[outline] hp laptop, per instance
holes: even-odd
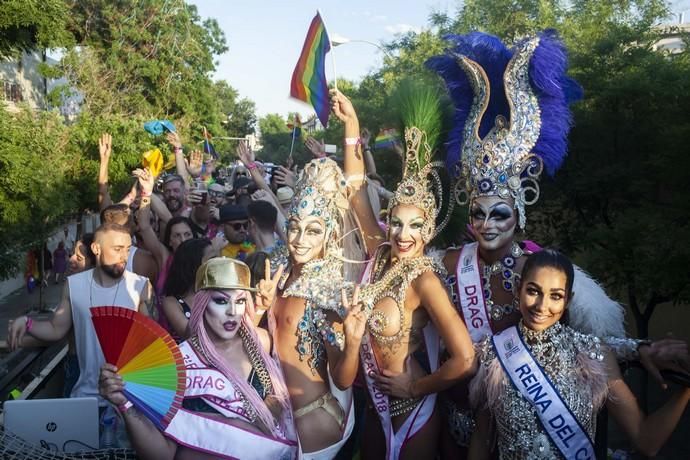
[[[99,449],[99,415],[97,398],[93,397],[80,398],[20,400],[5,401],[4,406],[4,420],[5,430],[18,436],[28,443],[55,452],[71,453]]]

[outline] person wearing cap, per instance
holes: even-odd
[[[249,239],[248,229],[249,223],[249,216],[246,206],[231,204],[227,204],[219,208],[219,221],[223,227],[224,235],[228,242],[226,246],[221,251],[222,256],[244,260],[247,256],[256,250],[256,246]]]
[[[254,309],[249,267],[236,259],[221,257],[208,260],[196,271],[195,294],[189,326],[191,338],[179,345],[187,367],[185,393],[182,406],[162,433],[130,403],[122,391],[124,386],[115,366],[106,363],[101,370],[100,393],[119,409],[127,428],[131,442],[138,455],[143,458],[201,458],[292,459],[298,456],[298,443],[291,411],[291,403],[279,364],[271,356],[271,339],[265,330],[255,328],[252,321]]]
[[[286,213],[288,212],[291,204],[294,193],[293,189],[287,186],[279,187],[276,192],[276,196],[280,205]]]

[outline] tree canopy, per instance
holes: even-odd
[[[17,253],[30,244],[38,243],[43,234],[85,209],[96,209],[96,180],[99,160],[97,141],[102,132],[113,134],[113,153],[110,170],[111,193],[117,197],[131,185],[131,170],[141,164],[142,153],[156,146],[169,156],[169,147],[162,136],[154,137],[143,130],[143,123],[154,118],[172,120],[189,148],[199,147],[204,127],[218,139],[213,143],[220,154],[233,150],[236,144],[221,137],[242,137],[254,132],[256,121],[254,102],[244,98],[226,81],[212,81],[216,56],[228,50],[225,36],[214,19],[202,19],[194,6],[182,0],[96,0],[81,2],[64,0],[26,1],[8,0],[0,4],[0,59],[16,59],[22,51],[39,48],[61,48],[64,54],[56,67],[41,66],[40,71],[50,78],[65,77],[67,83],[54,89],[47,99],[53,107],[58,107],[66,96],[78,95],[81,105],[76,118],[67,122],[56,113],[48,112],[37,113],[24,106],[16,116],[0,110],[0,230],[5,237],[0,250],[0,279],[17,269]]]

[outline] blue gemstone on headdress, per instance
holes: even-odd
[[[507,267],[511,268],[515,266],[515,260],[512,256],[508,255],[503,258],[502,263],[505,267]]]
[[[504,270],[502,274],[502,276],[506,279],[510,279],[512,275],[512,271],[510,270]]]
[[[491,159],[489,155],[487,154],[486,153],[483,157],[483,163],[487,164],[489,163]]]
[[[483,179],[479,181],[478,186],[480,192],[484,193],[488,192],[492,190],[493,186],[492,182],[488,179]]]
[[[512,282],[508,281],[504,281],[503,284],[504,289],[507,290],[512,290],[512,286],[513,286]]]
[[[490,298],[491,296],[491,291],[488,289],[486,289],[485,288],[484,293],[485,298]]]
[[[500,183],[505,183],[507,179],[507,175],[505,174],[501,174],[498,179]]]

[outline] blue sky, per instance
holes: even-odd
[[[329,34],[378,43],[394,38],[396,33],[411,30],[419,30],[427,25],[431,9],[455,11],[456,0],[420,0],[410,1],[376,0],[320,1],[304,0],[282,1],[259,0],[251,1],[191,0],[203,18],[214,17],[226,35],[229,51],[219,57],[215,79],[226,79],[241,95],[255,101],[259,117],[269,113],[278,113],[284,116],[291,111],[298,111],[304,115],[314,113],[308,106],[289,98],[290,79],[301,50],[309,24],[318,8],[325,22]],[[335,55],[338,77],[357,80],[381,64],[382,52],[372,45],[354,42],[338,46],[330,52],[326,62],[326,71],[329,82],[333,77],[331,55]]]
[[[391,40],[398,33],[427,27],[429,14],[433,9],[453,13],[461,2],[457,0],[340,0],[295,0],[291,1],[273,0],[240,1],[236,0],[188,0],[198,7],[199,13],[203,18],[214,17],[226,35],[229,51],[219,57],[215,79],[226,79],[241,95],[255,101],[259,117],[269,113],[278,113],[284,116],[294,110],[306,115],[313,113],[309,106],[289,98],[289,87],[291,75],[300,53],[309,24],[318,7],[331,37],[337,35],[354,40],[365,40],[377,43]],[[357,81],[369,71],[381,65],[382,52],[372,45],[355,42],[339,46],[330,52],[326,62],[326,72],[330,82],[333,77],[332,56],[335,55],[338,77]],[[690,22],[690,0],[675,0],[670,2],[675,13],[686,10],[686,22]]]

